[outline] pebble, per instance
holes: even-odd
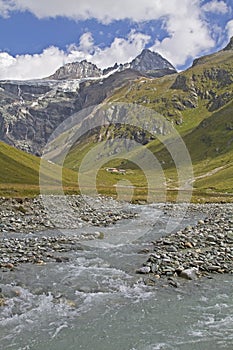
[[[191,280],[197,279],[198,275],[198,269],[196,268],[188,268],[190,269],[186,269],[182,271],[181,272],[179,275],[181,277],[186,279]]]
[[[100,196],[94,198],[90,198],[86,196],[76,195],[65,196],[51,195],[46,197],[40,196],[34,198],[16,199],[0,197],[0,232],[15,232],[26,233],[46,230],[55,228],[68,229],[74,229],[89,225],[98,226],[107,226],[115,223],[119,220],[131,218],[136,215],[127,209],[125,204],[116,201],[111,198]],[[44,207],[45,198],[46,198],[47,208]]]
[[[6,302],[4,298],[0,298],[0,307],[5,306],[5,304]]]
[[[146,274],[148,274],[150,271],[151,270],[149,266],[144,266],[140,268],[137,270],[137,273]]]
[[[18,265],[22,263],[34,263],[38,265],[43,265],[48,261],[52,260],[59,263],[68,261],[68,257],[59,255],[74,250],[81,250],[84,248],[80,245],[80,241],[99,239],[104,239],[104,233],[97,231],[91,234],[82,234],[78,236],[74,234],[69,236],[57,235],[58,236],[51,235],[51,231],[47,231],[45,236],[45,230],[61,228],[62,229],[74,229],[86,226],[106,226],[115,224],[118,220],[127,219],[135,217],[136,213],[129,210],[128,204],[118,202],[110,198],[99,196],[95,198],[90,198],[77,195],[73,196],[48,196],[52,207],[53,203],[58,204],[58,202],[66,201],[73,210],[66,212],[56,212],[56,207],[50,208],[54,214],[53,221],[51,217],[52,214],[45,210],[41,196],[33,199],[16,199],[0,198],[0,232],[5,235],[0,236],[0,269],[9,270],[13,269]],[[14,237],[15,233],[26,233],[26,235]],[[39,231],[38,237],[31,236],[30,233],[34,233]],[[11,233],[11,237],[7,238],[7,233]],[[89,203],[94,203],[91,207]]]
[[[150,268],[150,276],[163,278],[175,278],[180,277],[191,280],[212,274],[221,273],[233,273],[233,236],[232,232],[233,210],[233,203],[226,204],[191,205],[192,209],[202,211],[206,214],[206,218],[198,221],[196,225],[192,226],[188,226],[183,229],[152,242],[153,248],[144,267]],[[176,284],[172,282],[170,285]]]

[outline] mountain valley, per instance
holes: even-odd
[[[100,105],[119,105],[123,104],[136,105],[150,110],[160,115],[171,124],[182,138],[191,156],[194,172],[194,198],[218,197],[230,200],[233,189],[232,177],[233,167],[233,121],[232,117],[233,107],[233,38],[225,49],[213,54],[196,59],[191,67],[185,71],[178,73],[172,65],[158,54],[146,49],[130,63],[123,65],[116,65],[103,71],[96,66],[86,61],[68,64],[62,67],[50,77],[41,80],[29,81],[0,81],[0,140],[25,152],[41,156],[50,137],[56,128],[73,116],[84,111],[83,118],[80,122],[81,130],[87,123],[92,124],[91,116],[85,115],[85,111]],[[152,134],[129,127],[118,127],[114,129],[110,122],[105,125],[103,119],[107,116],[103,113],[101,121],[102,127],[82,135],[81,139],[74,142],[64,161],[64,166],[71,169],[70,172],[77,172],[86,154],[101,141],[113,139],[117,136],[126,137],[142,145],[156,156],[161,164],[167,179],[167,190],[176,193],[178,184],[175,166],[165,145],[158,140],[158,135],[168,136],[169,128],[164,127],[155,117]],[[113,160],[100,169],[101,187],[102,193],[115,194],[114,186],[121,177],[106,172],[106,167],[124,168],[128,174],[122,179],[132,182],[139,194],[145,192],[141,189],[146,187],[146,180],[141,170],[133,164],[134,156],[129,154],[126,160]],[[65,134],[52,141],[57,153],[49,160],[61,165],[62,154],[61,139]],[[142,120],[141,129],[147,123]],[[65,133],[70,133],[69,124]],[[114,124],[119,122],[116,118]]]

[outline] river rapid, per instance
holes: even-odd
[[[75,350],[79,349],[90,350],[198,350],[233,349],[233,293],[232,274],[218,274],[192,281],[182,280],[178,288],[171,287],[164,278],[151,286],[147,285],[148,276],[140,275],[135,272],[147,259],[146,252],[152,241],[166,234],[166,225],[170,217],[170,212],[157,205],[147,205],[137,208],[138,217],[128,220],[123,220],[109,227],[101,227],[101,239],[80,242],[81,248],[64,253],[70,260],[60,263],[51,261],[43,265],[31,264],[22,264],[12,271],[1,271],[0,287],[6,300],[5,306],[0,307],[0,350],[40,350],[44,349],[55,350]],[[188,211],[179,227],[195,224],[199,219],[204,217],[203,211]],[[75,230],[63,230],[62,235],[94,233],[96,228],[88,226]],[[53,235],[60,235],[60,231],[53,231]],[[144,250],[145,254],[138,254]],[[155,222],[155,217],[160,217]]]

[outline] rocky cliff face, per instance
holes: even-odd
[[[130,68],[141,72],[142,73],[155,73],[160,70],[166,70],[170,71],[170,74],[175,73],[176,69],[172,66],[170,62],[169,62],[165,59],[159,54],[155,52],[153,52],[147,49],[144,49],[141,54],[132,61],[129,65]]]
[[[216,111],[230,102],[233,98],[233,92],[232,88],[233,82],[233,66],[232,62],[233,58],[233,36],[228,45],[222,50],[214,54],[205,56],[195,59],[191,69],[178,75],[174,83],[172,84],[171,89],[180,90],[189,95],[189,101],[192,102],[193,108],[198,107],[198,100],[202,100],[206,106],[207,109],[210,113]]]
[[[222,50],[224,51],[233,50],[233,37],[231,37],[230,41],[227,46]]]
[[[38,83],[14,82],[0,82],[1,95],[0,116],[0,139],[14,146],[26,151],[39,155],[44,143],[52,132],[55,126],[64,120],[74,109],[73,100],[75,93],[57,90],[54,86],[44,83],[42,85]]]
[[[197,107],[198,103],[198,98],[208,101],[207,107],[210,112],[212,112],[222,107],[230,101],[233,97],[232,87],[233,81],[233,69],[230,64],[224,68],[220,67],[216,67],[204,68],[202,71],[198,72],[200,74],[194,73],[191,75],[184,74],[178,75],[175,81],[171,87],[171,89],[181,90],[189,95],[190,107],[193,108]]]
[[[48,139],[57,126],[70,116],[84,108],[100,103],[111,94],[114,90],[131,81],[141,76],[141,74],[130,70],[126,70],[113,75],[105,79],[101,79],[92,81],[87,80],[85,81],[75,80],[68,82],[52,81],[33,81],[29,82],[11,81],[0,81],[0,96],[1,100],[0,109],[0,140],[23,150],[37,155],[41,155],[42,150]]]
[[[58,69],[54,74],[47,78],[49,81],[49,79],[56,80],[63,80],[70,79],[68,80],[75,79],[92,78],[101,77],[102,73],[101,69],[100,69],[95,65],[85,60],[81,62],[79,62],[69,63]]]
[[[134,70],[151,77],[161,77],[167,75],[176,73],[174,66],[159,54],[155,52],[150,51],[149,49],[146,49],[141,52],[142,53],[130,62],[125,64],[119,64],[121,65],[115,64],[114,66],[104,70],[104,74],[108,73],[115,70],[122,71],[128,69]]]
[[[67,64],[60,68],[51,76],[43,80],[27,81],[0,81],[0,95],[1,99],[0,108],[0,140],[33,154],[40,155],[45,144],[52,133],[60,123],[73,114],[84,108],[101,103],[104,99],[108,97],[118,88],[141,76],[155,71],[160,75],[164,75],[172,73],[175,71],[174,67],[159,55],[148,50],[144,50],[137,58],[130,63],[125,65],[117,65],[104,71],[100,70],[97,66],[87,61],[77,62]]]
[[[174,67],[159,55],[148,50],[144,50],[140,55],[131,62],[125,65],[117,65],[102,72],[94,65],[85,61],[66,65],[60,69],[47,80],[23,81],[0,81],[0,140],[31,153],[40,155],[49,137],[58,125],[73,114],[85,108],[101,103],[107,98],[113,95],[116,90],[123,87],[124,95],[122,100],[120,93],[116,100],[136,103],[151,107],[161,114],[179,124],[183,122],[183,111],[197,108],[201,102],[210,112],[216,111],[233,99],[233,62],[232,39],[227,49],[216,54],[201,58],[191,69],[165,78],[167,82],[160,84],[158,79],[146,79],[149,77],[166,75],[176,72]]]
[[[143,74],[154,76],[161,76],[169,74],[172,74],[176,72],[175,68],[165,59],[160,55],[145,48],[142,53],[129,63],[123,64],[116,64],[112,67],[102,70],[95,65],[85,60],[80,62],[75,62],[67,64],[58,69],[53,75],[49,76],[46,80],[67,80],[78,79],[95,78],[99,78],[108,75],[112,73],[118,72],[130,69],[137,71]]]

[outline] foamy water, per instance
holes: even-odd
[[[233,350],[233,298],[232,275],[215,275],[213,279],[205,279],[194,282],[185,282],[177,289],[159,284],[150,288],[145,285],[141,276],[135,274],[135,270],[146,260],[146,256],[138,253],[141,248],[149,246],[152,239],[156,239],[164,233],[161,221],[166,221],[166,214],[160,218],[160,223],[154,224],[154,208],[145,206],[142,210],[142,214],[138,219],[120,223],[111,228],[103,228],[105,240],[82,243],[84,250],[69,253],[70,262],[66,263],[49,263],[43,266],[31,265],[22,265],[13,272],[5,272],[1,274],[0,286],[7,297],[7,304],[0,309],[0,348],[16,350],[65,350],[81,349],[90,350],[154,350],[158,349],[171,350],[213,350],[224,349]],[[194,217],[187,222],[195,221]],[[133,238],[133,230],[136,234]]]

